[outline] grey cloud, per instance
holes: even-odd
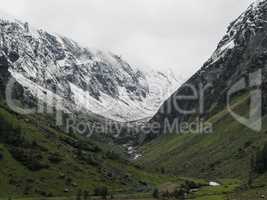
[[[252,1],[250,0],[139,0],[49,0],[43,1],[29,0],[10,0],[1,2],[0,9],[10,13],[39,27],[68,36],[79,42],[85,46],[101,49],[109,50],[121,55],[132,64],[140,66],[148,66],[158,69],[172,68],[177,73],[187,77],[196,71],[211,54],[224,33],[228,24],[238,16],[241,12],[245,10]]]

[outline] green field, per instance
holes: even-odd
[[[14,113],[7,108],[4,103],[0,103],[0,199],[30,199],[34,200],[59,199],[71,199],[84,200],[83,195],[77,198],[79,192],[88,192],[90,199],[101,199],[100,195],[95,197],[95,190],[104,187],[109,191],[107,198],[120,199],[152,199],[153,193],[158,188],[160,198],[170,199],[174,197],[162,197],[170,193],[179,192],[186,182],[192,182],[198,185],[198,189],[187,194],[187,199],[210,200],[248,199],[253,200],[265,196],[267,178],[264,171],[258,173],[252,169],[252,164],[256,164],[255,157],[263,148],[267,141],[267,117],[263,119],[263,130],[259,133],[254,132],[235,121],[225,109],[215,114],[208,119],[214,126],[214,133],[205,135],[189,135],[167,134],[153,140],[139,147],[139,151],[142,155],[141,159],[134,162],[127,160],[123,148],[111,142],[110,138],[104,138],[100,141],[93,139],[87,139],[75,134],[67,134],[51,124],[51,120],[49,116],[36,115],[24,117]],[[245,114],[247,102],[246,96],[241,96],[234,101],[235,111]],[[209,181],[221,182],[221,186],[215,187],[207,186]]]

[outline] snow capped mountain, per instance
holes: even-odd
[[[251,36],[255,36],[256,32],[259,30],[263,29],[263,25],[267,22],[263,19],[264,17],[264,8],[263,4],[266,2],[263,0],[256,0],[255,2],[250,5],[248,9],[244,12],[235,20],[230,24],[225,35],[221,41],[219,43],[217,48],[211,57],[207,64],[211,64],[218,61],[220,58],[224,57],[228,50],[233,49],[235,46],[244,44],[244,42],[249,40]]]
[[[172,122],[177,119],[181,122],[194,119],[197,117],[206,120],[221,109],[226,108],[229,98],[229,91],[235,87],[239,80],[251,78],[252,74],[261,72],[262,77],[261,89],[262,87],[262,103],[262,114],[267,114],[267,81],[266,83],[267,72],[267,0],[259,0],[251,4],[246,11],[242,13],[239,17],[230,24],[225,35],[220,42],[210,58],[202,67],[163,104],[157,114],[153,117],[151,121],[164,122],[166,119]],[[198,88],[199,85],[210,86],[204,90],[203,94],[202,105],[200,105],[199,101],[190,101],[176,98],[180,96],[186,96],[190,91],[184,86],[189,85],[194,88]],[[188,114],[180,110],[195,110],[195,114]],[[163,123],[159,132],[164,132],[165,128]],[[175,106],[179,104],[179,109]]]
[[[166,73],[149,70],[145,71],[131,66],[119,56],[112,53],[89,49],[82,46],[72,40],[62,36],[33,28],[28,23],[24,23],[17,20],[6,19],[0,14],[0,45],[1,49],[0,54],[0,59],[4,61],[8,64],[11,75],[32,95],[36,96],[50,104],[54,103],[45,96],[53,96],[58,102],[62,102],[60,109],[64,109],[71,112],[74,111],[92,112],[110,119],[123,122],[130,121],[152,117],[165,99],[177,88],[178,82],[171,72]]]

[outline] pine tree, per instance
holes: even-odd
[[[153,192],[153,198],[158,199],[159,199],[159,190],[156,188]]]
[[[88,200],[89,198],[89,193],[86,189],[83,194],[83,198],[84,200]]]
[[[81,197],[82,197],[82,193],[81,189],[79,189],[76,196],[76,200],[82,200]]]
[[[253,180],[253,176],[255,168],[255,160],[254,156],[251,156],[250,163],[249,175],[248,180],[248,186],[251,187]]]

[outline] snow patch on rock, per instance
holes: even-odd
[[[37,94],[34,88],[42,93],[47,94],[53,93],[69,104],[74,111],[92,112],[98,115],[114,120],[122,122],[133,121],[152,117],[156,112],[164,101],[179,87],[179,83],[172,73],[159,72],[154,70],[138,68],[130,65],[120,57],[110,52],[106,52],[87,48],[80,45],[74,41],[58,34],[52,34],[45,31],[36,29],[32,27],[27,23],[23,23],[16,20],[9,21],[1,20],[0,14],[0,27],[2,35],[0,38],[0,47],[6,51],[0,51],[10,63],[10,70],[12,74],[23,86],[28,88],[35,97]],[[16,55],[17,59],[13,61],[10,60],[10,54]],[[37,97],[43,99],[43,95]]]

